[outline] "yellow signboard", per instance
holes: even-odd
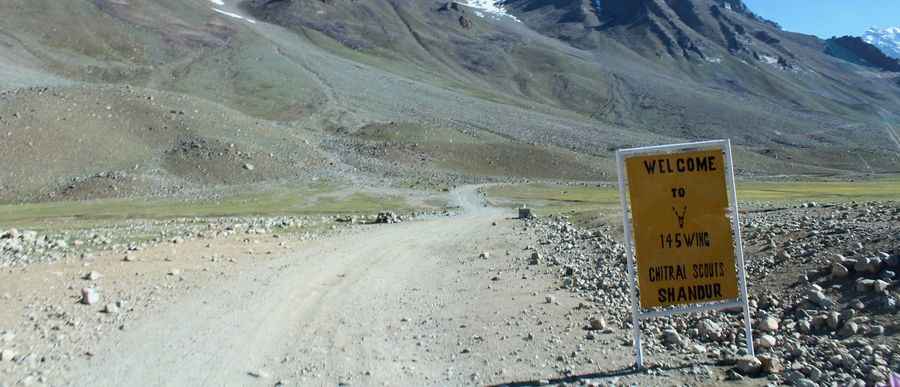
[[[726,175],[728,169],[722,148],[707,150],[632,156],[625,159],[632,217],[635,257],[637,265],[641,307],[647,308],[704,303],[738,299],[739,291],[736,269],[735,245],[733,240]]]

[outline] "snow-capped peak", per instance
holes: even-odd
[[[468,6],[477,10],[476,15],[480,17],[490,16],[495,19],[498,19],[502,17],[506,17],[516,21],[520,21],[514,16],[509,14],[502,6],[503,1],[487,0],[465,0],[464,3]]]
[[[862,38],[868,43],[877,47],[888,56],[895,58],[900,59],[900,27],[893,27],[880,29],[876,28],[871,28],[866,31]]]

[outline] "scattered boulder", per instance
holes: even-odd
[[[777,339],[771,335],[765,334],[757,338],[756,343],[757,346],[762,349],[771,349],[775,347],[777,343]]]
[[[753,375],[759,373],[762,369],[762,362],[758,358],[751,356],[744,356],[736,359],[735,366],[735,370],[736,370],[743,375]]]
[[[779,328],[779,320],[771,316],[767,316],[758,321],[757,326],[758,329],[763,332],[776,332]]]
[[[846,278],[849,274],[849,269],[840,263],[833,263],[831,269],[831,275],[836,279],[841,279]]]
[[[13,350],[9,349],[3,349],[5,350],[0,350],[0,362],[5,361],[13,361],[17,354]]]
[[[81,299],[81,303],[87,305],[91,305],[96,304],[99,300],[99,294],[96,289],[92,288],[83,288],[81,291],[82,298]]]
[[[402,218],[395,213],[391,212],[381,212],[376,216],[375,223],[380,224],[393,224],[402,222]]]
[[[592,330],[604,330],[607,328],[607,324],[605,319],[601,317],[591,317],[589,320],[589,325]]]
[[[710,341],[719,341],[723,339],[723,331],[722,327],[718,324],[708,319],[703,319],[698,324],[698,329],[700,336],[703,340]]]
[[[761,363],[761,368],[764,373],[769,374],[780,374],[784,371],[784,367],[780,359],[770,354],[765,354],[757,356]]]

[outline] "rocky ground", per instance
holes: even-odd
[[[757,206],[743,218],[756,358],[748,356],[744,346],[743,323],[741,312],[709,313],[652,319],[641,324],[646,337],[645,357],[660,367],[684,367],[678,372],[702,376],[699,380],[716,383],[745,380],[758,383],[806,386],[833,385],[875,386],[886,383],[891,372],[900,371],[900,321],[897,317],[900,294],[896,273],[900,266],[900,238],[897,233],[900,211],[897,203],[872,203],[830,205],[806,204],[794,207]],[[609,227],[583,231],[563,218],[550,218],[531,222],[528,227],[540,241],[528,261],[531,265],[547,265],[559,274],[562,284],[583,299],[597,314],[591,324],[599,329],[609,326],[618,329],[630,328],[631,322],[628,291],[626,284],[624,248]],[[631,338],[625,337],[622,344],[628,344]]]
[[[453,192],[467,215],[423,214],[411,219],[388,213],[362,217],[231,218],[188,222],[150,222],[88,232],[49,234],[12,230],[2,233],[4,271],[0,275],[0,385],[112,385],[137,378],[149,383],[264,385],[402,384],[435,385],[672,385],[880,385],[900,366],[897,310],[898,226],[900,210],[896,203],[807,204],[793,207],[755,206],[743,217],[757,357],[746,356],[740,312],[707,313],[646,320],[642,325],[648,371],[632,370],[630,314],[619,225],[606,224],[584,229],[559,216],[522,222],[508,213],[484,207],[476,194]]]

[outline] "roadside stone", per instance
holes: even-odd
[[[867,331],[868,335],[873,336],[880,336],[884,334],[885,332],[885,327],[880,325],[872,325]]]
[[[830,308],[834,306],[833,300],[825,294],[819,289],[812,289],[806,294],[809,301],[818,306],[826,309]]]
[[[777,343],[776,338],[771,335],[765,334],[757,338],[757,347],[764,349],[771,349],[775,347]]]
[[[698,326],[698,330],[701,338],[708,341],[720,341],[723,337],[723,331],[722,327],[718,324],[708,319],[704,319],[699,322]]]
[[[729,369],[726,373],[726,375],[725,379],[729,381],[735,381],[742,380],[743,376],[739,373],[733,369]]]
[[[684,338],[674,329],[669,329],[663,330],[663,343],[668,346],[682,347],[686,346],[686,342]]]
[[[840,314],[836,312],[830,312],[827,316],[826,321],[827,325],[831,330],[835,330],[839,328],[840,326],[841,319],[840,318]]]
[[[794,381],[793,385],[797,387],[819,387],[819,385],[815,382],[809,379],[805,378],[801,378]]]
[[[765,332],[776,332],[779,328],[779,321],[774,317],[770,316],[766,316],[758,322],[757,327],[760,331]]]
[[[5,349],[1,351],[0,352],[0,361],[13,361],[17,354],[13,350],[9,349]]]
[[[831,269],[831,275],[837,279],[841,279],[846,278],[849,274],[849,269],[840,263],[833,263]]]
[[[762,362],[755,357],[749,356],[745,356],[737,359],[735,363],[735,369],[739,372],[744,375],[753,375],[758,373],[762,368]]]
[[[95,281],[99,280],[102,276],[100,273],[95,271],[91,271],[91,272],[85,274],[82,278],[85,280],[91,281]]]
[[[596,317],[591,317],[589,320],[590,328],[593,330],[605,330],[607,326],[605,319]]]
[[[765,354],[757,356],[761,363],[761,370],[767,374],[780,374],[784,371],[784,367],[780,359],[772,355],[768,354]]]
[[[99,301],[99,293],[93,288],[83,288],[81,291],[82,297],[81,302],[86,305],[93,305]]]
[[[849,337],[855,335],[858,331],[858,325],[854,322],[850,321],[852,322],[847,322],[841,329],[838,334],[843,337]]]
[[[806,376],[811,380],[815,382],[819,381],[823,377],[823,373],[820,369],[816,367],[811,365],[807,365],[803,370]]]

